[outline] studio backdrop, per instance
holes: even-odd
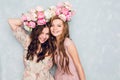
[[[75,10],[75,14],[72,18],[71,22],[69,22],[70,28],[70,34],[71,38],[74,42],[77,48],[82,65],[85,72],[86,78],[86,80],[120,80],[120,0],[68,0],[73,6]],[[50,6],[58,4],[56,3],[67,1],[65,0],[0,0],[0,80],[22,80],[23,72],[24,68],[23,61],[23,49],[21,45],[16,39],[13,35],[13,34],[8,23],[8,18],[20,18],[22,13],[24,13],[32,8],[34,8],[37,6],[41,6],[47,9]]]

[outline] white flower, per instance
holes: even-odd
[[[37,14],[35,13],[31,13],[31,19],[34,21],[38,20],[37,19]]]
[[[52,10],[51,9],[51,13],[52,17],[56,15],[56,12]]]
[[[36,9],[38,11],[44,11],[44,10],[41,6],[37,6]]]
[[[31,15],[29,13],[25,13],[25,17],[26,16],[28,21],[32,20],[31,19]]]
[[[72,5],[67,1],[65,2],[64,3],[65,8],[70,9],[68,10],[72,10]]]
[[[37,11],[35,9],[31,9],[30,12],[31,13],[35,13]]]
[[[48,9],[44,11],[45,18],[48,20],[52,17],[52,14],[50,9]]]
[[[29,32],[33,31],[31,30],[33,29],[29,27],[24,25],[24,29]]]
[[[61,18],[65,23],[66,19],[66,16],[64,14],[61,14],[57,17]]]
[[[56,9],[58,9],[54,6],[51,6],[50,9],[52,17],[56,15]]]
[[[53,11],[55,11],[57,9],[56,6],[52,6],[49,8]]]

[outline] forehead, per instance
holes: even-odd
[[[42,32],[47,33],[49,33],[49,29],[50,28],[46,27],[44,28],[43,28]]]
[[[58,19],[54,19],[52,23],[55,24],[62,24],[64,22],[62,20]]]

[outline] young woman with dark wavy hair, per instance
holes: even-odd
[[[52,45],[50,36],[51,37],[50,31],[49,27],[50,29],[50,24],[49,22],[43,25],[37,25],[32,31],[30,35],[26,34],[25,29],[24,31],[22,27],[21,27],[23,22],[21,21],[23,20],[19,19],[13,18],[15,19],[9,19],[9,23],[11,27],[14,34],[18,41],[20,41],[23,46],[24,50],[24,54],[23,58],[25,66],[24,74],[23,76],[23,80],[54,80],[53,76],[49,73],[49,71],[51,68],[53,64],[52,59],[52,53],[53,53],[55,48],[54,45]]]
[[[54,56],[54,61],[56,65],[57,63],[57,68],[55,74],[55,80],[85,80],[85,75],[83,70],[82,65],[80,62],[80,61],[77,50],[72,40],[70,39],[69,34],[69,29],[68,22],[63,20],[63,19],[58,16],[54,16],[51,20],[51,27],[50,29],[52,34],[55,38],[54,39],[54,44],[55,44],[57,48],[55,53]]]

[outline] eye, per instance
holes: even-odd
[[[46,33],[46,35],[49,35],[49,33]]]
[[[56,25],[59,27],[61,27],[61,25]]]

